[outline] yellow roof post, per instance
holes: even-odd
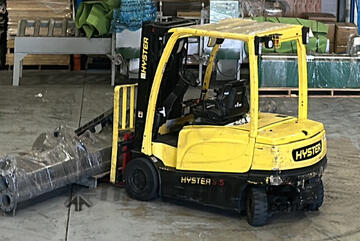
[[[206,69],[205,76],[203,81],[202,92],[201,96],[202,98],[206,98],[205,94],[208,92],[205,92],[209,89],[210,81],[212,73],[215,60],[216,56],[217,53],[220,47],[220,44],[216,44],[213,48],[209,59],[207,68]]]
[[[147,111],[142,147],[142,152],[147,155],[152,155],[152,136],[153,126],[156,108],[157,99],[164,72],[169,58],[173,48],[176,43],[178,39],[180,34],[174,32],[169,39],[165,47],[157,68],[154,79],[149,98],[149,101]]]
[[[301,120],[305,120],[307,119],[308,97],[308,83],[306,53],[306,49],[302,41],[302,36],[297,37],[297,46],[298,62],[298,66],[299,88],[299,95],[298,118],[301,122]]]
[[[258,84],[259,86],[258,77],[258,56],[256,56],[255,51],[256,46],[255,45],[255,40],[253,36],[252,38],[250,38],[248,43],[249,49],[249,56],[250,78],[250,138],[256,138],[258,129],[258,111],[259,107],[258,98]]]

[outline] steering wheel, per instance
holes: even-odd
[[[198,86],[199,82],[198,84],[198,77],[194,72],[190,71],[186,71],[184,75],[182,70],[181,72],[180,70],[179,75],[180,79],[186,84],[190,86],[194,87]]]

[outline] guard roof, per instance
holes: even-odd
[[[207,36],[217,38],[231,39],[235,39],[244,41],[248,41],[256,36],[265,36],[269,35],[276,34],[280,35],[282,41],[290,40],[299,35],[302,35],[302,26],[300,25],[285,24],[281,23],[263,22],[258,22],[253,20],[247,19],[242,19],[236,18],[234,19],[229,19],[223,20],[218,23],[207,24],[201,25],[197,25],[186,27],[174,28],[168,31],[171,32],[176,33],[182,36]]]

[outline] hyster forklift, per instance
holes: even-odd
[[[301,26],[276,23],[260,23],[251,20],[231,19],[214,24],[196,25],[189,23],[181,23],[179,27],[168,29],[166,25],[149,24],[143,27],[139,77],[138,83],[125,84],[115,87],[113,122],[113,142],[110,181],[113,183],[122,182],[129,196],[138,200],[147,201],[160,197],[190,201],[210,206],[246,213],[248,224],[255,226],[265,225],[270,214],[280,210],[301,210],[316,211],[322,205],[324,196],[323,184],[321,178],[327,162],[326,154],[327,150],[324,124],[307,119],[307,69],[305,45],[309,36],[309,29]],[[278,48],[285,41],[293,41],[297,48],[299,89],[298,116],[294,117],[276,113],[259,113],[258,76],[258,63],[262,48]],[[216,55],[224,39],[244,41],[248,50],[250,74],[250,80],[235,80],[225,82],[217,88],[210,89],[214,66]],[[207,46],[211,51],[202,83],[197,82],[199,78],[186,65],[186,54],[190,38],[203,37],[208,40]],[[193,98],[189,98],[188,92],[192,93]]]

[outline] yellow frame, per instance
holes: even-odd
[[[110,178],[110,182],[115,184],[116,178],[117,167],[118,147],[119,135],[119,131],[134,130],[134,122],[135,100],[135,88],[138,84],[129,84],[125,85],[116,86],[114,90],[114,96],[113,119],[113,129],[112,150],[111,163]],[[130,101],[129,105],[130,109],[129,118],[129,124],[126,123],[127,119],[127,108],[128,104],[127,100],[128,88],[130,91]],[[121,126],[119,129],[120,99],[120,94],[123,93],[122,98],[122,115]]]
[[[259,30],[248,34],[218,30],[216,25],[211,25],[215,27],[210,29],[209,25],[205,25],[192,27],[176,28],[169,30],[172,34],[168,41],[163,53],[156,71],[152,87],[150,94],[146,118],[145,130],[143,135],[142,152],[150,157],[153,153],[152,148],[152,132],[157,99],[164,71],[172,50],[178,39],[195,36],[200,37],[206,37],[239,40],[246,42],[249,48],[250,80],[250,132],[250,142],[255,144],[255,139],[258,134],[258,120],[259,116],[258,93],[258,62],[255,53],[255,37],[261,37],[275,34],[280,36],[280,43],[295,40],[297,43],[298,61],[299,91],[298,121],[302,121],[307,119],[307,76],[306,49],[302,41],[302,26],[297,25],[273,24],[276,28],[265,31]],[[236,29],[236,23],[241,24],[245,21],[240,19],[226,22],[225,24],[232,24]],[[206,72],[204,86],[208,84],[210,67]],[[214,57],[218,48],[217,46],[211,55],[212,57],[209,66],[213,65]]]

